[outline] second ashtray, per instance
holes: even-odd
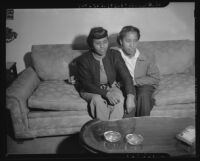
[[[127,142],[132,145],[137,145],[141,144],[144,139],[142,136],[143,135],[137,134],[127,134],[126,137]]]

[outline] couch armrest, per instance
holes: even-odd
[[[12,121],[12,125],[15,137],[16,138],[29,138],[33,136],[27,133],[29,133],[28,127],[28,123],[27,114],[21,112],[20,107],[25,105],[25,103],[21,103],[15,98],[6,98],[6,105],[10,112],[10,116]]]
[[[26,129],[28,129],[28,123],[27,114],[29,111],[28,107],[27,106],[27,100],[31,95],[40,82],[40,80],[35,71],[30,67],[26,69],[25,69],[11,85],[11,86],[6,89],[6,106],[10,111],[14,127],[15,132],[22,130],[21,132]]]

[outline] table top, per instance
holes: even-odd
[[[175,156],[195,154],[195,148],[188,145],[182,142],[176,138],[176,135],[189,125],[195,125],[195,119],[191,118],[184,118],[162,117],[150,117],[144,116],[146,117],[138,117],[128,118],[120,120],[106,121],[96,120],[91,120],[84,125],[81,129],[80,136],[83,146],[93,152],[114,153],[166,153],[171,156]],[[105,140],[103,133],[109,130],[119,131],[123,138],[118,142],[112,143]],[[144,139],[141,145],[131,145],[125,141],[125,137],[129,133],[134,133],[142,135]]]

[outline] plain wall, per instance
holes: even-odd
[[[170,3],[167,7],[161,8],[96,8],[54,9],[14,9],[14,20],[6,20],[6,25],[14,30],[18,35],[17,39],[9,43],[6,43],[6,61],[13,61],[17,62],[17,67],[18,73],[24,69],[25,69],[24,56],[27,53],[31,51],[31,46],[37,44],[71,44],[78,35],[88,35],[90,27],[101,26],[108,30],[109,34],[118,33],[124,25],[132,25],[138,27],[141,32],[141,41],[171,40],[186,39],[194,40],[194,3],[190,2],[177,2],[175,3]]]

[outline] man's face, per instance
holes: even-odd
[[[127,32],[125,36],[124,36],[122,40],[120,40],[121,45],[123,50],[125,51],[127,55],[134,55],[135,53],[138,42],[138,36],[136,32]]]
[[[94,39],[93,41],[93,45],[94,49],[98,55],[103,56],[106,54],[108,47],[108,38],[106,37],[104,38],[98,39]]]

